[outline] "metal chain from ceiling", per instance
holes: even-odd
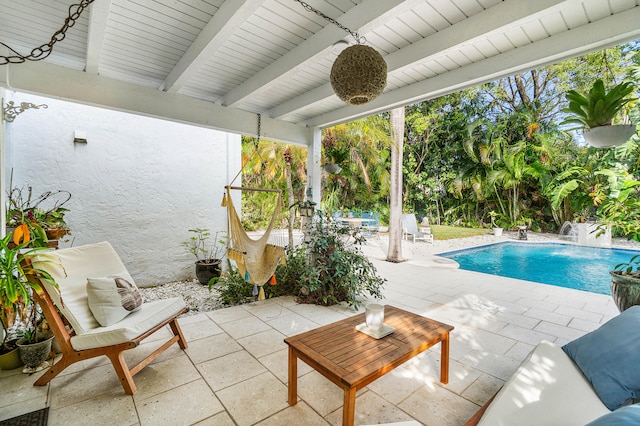
[[[75,25],[76,22],[80,17],[85,8],[86,8],[95,0],[83,0],[78,4],[72,4],[69,8],[69,13],[61,29],[54,33],[50,41],[38,47],[34,47],[28,55],[23,55],[1,41],[0,45],[4,46],[16,55],[7,55],[9,56],[0,55],[0,65],[3,65],[11,63],[23,63],[27,61],[38,61],[44,59],[49,56],[52,51],[54,44],[64,39],[66,35],[67,30]]]
[[[310,5],[302,0],[293,0],[296,2],[300,3],[307,11],[312,12],[326,20],[331,23],[337,26],[351,35],[355,40],[357,44],[363,44],[366,42],[366,38],[364,36],[360,36],[359,33],[351,30],[334,19],[326,15],[320,11],[314,8]]]

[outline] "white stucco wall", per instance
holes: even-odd
[[[7,91],[7,101],[47,104],[48,109],[28,110],[6,125],[6,167],[3,171],[8,180],[13,168],[13,187],[33,187],[34,194],[62,189],[71,192],[73,198],[64,206],[69,208],[66,218],[73,235],[72,241],[61,246],[78,245],[106,240],[113,245],[138,285],[145,286],[194,277],[194,258],[179,244],[190,237],[188,229],[198,227],[226,231],[226,209],[220,206],[225,186],[239,171],[241,164],[241,139],[238,135],[21,93]],[[73,138],[75,130],[86,131],[88,144],[74,144]]]

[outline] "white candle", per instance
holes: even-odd
[[[384,319],[384,306],[376,303],[366,305],[365,312],[366,324],[369,329],[373,331],[379,331],[383,325]]]

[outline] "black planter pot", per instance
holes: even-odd
[[[632,306],[636,305],[640,305],[640,279],[628,276],[621,275],[618,271],[609,271],[612,278],[611,287],[611,291],[614,301],[620,312],[622,312]]]
[[[196,276],[199,282],[203,285],[208,285],[209,281],[213,278],[220,276],[221,272],[220,266],[221,262],[218,258],[210,261],[198,261],[195,263],[196,271]]]

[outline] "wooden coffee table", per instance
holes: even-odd
[[[455,327],[387,305],[385,305],[385,323],[397,329],[391,334],[380,339],[376,339],[356,330],[355,327],[365,321],[364,313],[285,339],[289,347],[288,364],[288,405],[295,405],[297,401],[297,358],[302,360],[321,374],[344,390],[343,425],[354,425],[354,417],[356,392],[372,382],[418,354],[441,342],[441,362],[440,381],[444,384],[448,383],[449,358],[449,333]]]

